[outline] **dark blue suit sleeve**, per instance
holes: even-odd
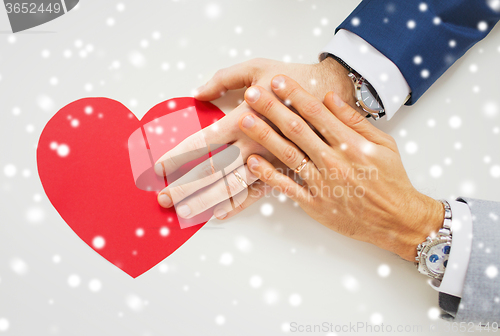
[[[438,0],[426,1],[423,6],[421,0],[388,1],[384,0],[363,0],[351,14],[337,29],[346,29],[358,35],[391,60],[400,70],[412,91],[412,96],[406,105],[412,105],[448,68],[470,48],[488,34],[500,18],[500,13],[489,6],[487,1],[457,0]],[[414,62],[417,56],[421,58],[421,62]]]

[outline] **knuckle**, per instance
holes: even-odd
[[[306,115],[311,116],[315,116],[321,113],[323,109],[323,104],[318,101],[314,99],[312,99],[307,102],[306,102],[302,108],[302,112]]]
[[[270,169],[265,169],[261,174],[261,180],[265,181],[263,182],[269,181],[271,180],[273,175],[273,171]]]
[[[297,97],[298,99],[301,91],[301,88],[298,87],[294,85],[295,86],[290,87],[285,93],[285,97],[289,99],[292,103],[293,106],[293,101],[296,100]]]
[[[296,149],[291,146],[286,146],[284,150],[282,155],[283,157],[283,161],[290,164],[294,164],[298,159],[298,154]]]
[[[227,186],[229,194],[230,195],[234,195],[238,193],[242,187],[242,186],[234,176],[231,177],[233,178],[228,178],[227,181]],[[224,194],[226,191],[227,190],[224,190]],[[230,174],[233,175],[235,174]]]
[[[358,112],[354,110],[353,110],[349,112],[350,114],[348,117],[348,119],[349,125],[354,126],[358,126],[365,121],[365,118]]]
[[[268,99],[263,103],[262,108],[262,112],[266,115],[267,115],[271,112],[274,107],[275,101],[272,99]]]
[[[173,168],[178,166],[176,161],[175,156],[169,155],[168,155],[164,161],[164,165],[165,163],[167,167],[169,167]]]
[[[280,184],[280,188],[282,193],[287,196],[295,196],[292,193],[293,191],[291,186],[283,182],[283,183]]]
[[[173,198],[174,202],[177,201],[179,201],[187,197],[188,195],[187,190],[182,186],[184,185],[179,185],[170,189],[170,192]]]
[[[267,142],[269,139],[271,135],[271,131],[269,127],[265,127],[259,132],[258,139],[262,142]]]
[[[303,123],[298,121],[299,120],[293,120],[289,123],[288,130],[288,134],[291,135],[301,135],[304,129],[304,125]]]
[[[208,205],[205,199],[202,195],[195,197],[192,202],[192,206],[189,207],[194,210],[192,211],[194,212],[200,212],[205,210],[208,209]]]
[[[207,161],[202,164],[201,165],[201,178],[213,175],[214,172],[211,163],[208,161]]]

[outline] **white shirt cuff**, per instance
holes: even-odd
[[[390,60],[367,42],[357,35],[347,30],[341,29],[321,52],[320,59],[324,59],[329,54],[333,54],[341,59],[362,76],[373,86],[380,98],[384,107],[388,121],[398,110],[406,101],[411,91],[404,77],[397,66]]]
[[[447,266],[444,276],[441,282],[435,280],[430,283],[433,288],[440,292],[452,295],[457,297],[461,297],[463,289],[469,261],[470,257],[472,242],[472,227],[473,223],[471,213],[469,206],[465,203],[457,201],[448,201],[451,207],[452,213],[452,243]]]

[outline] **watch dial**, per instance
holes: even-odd
[[[441,243],[430,248],[427,253],[426,265],[428,269],[438,274],[443,274],[446,268],[448,261],[450,250],[450,246],[445,244],[446,243]]]
[[[379,102],[379,97],[376,92],[371,86],[372,85],[367,85],[366,82],[362,82],[361,85],[361,97],[365,105],[371,109],[376,111],[380,111],[384,109],[383,108]]]

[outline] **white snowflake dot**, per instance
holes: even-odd
[[[495,165],[490,168],[490,173],[493,178],[500,178],[500,165]]]
[[[93,247],[97,249],[102,249],[105,245],[105,239],[101,236],[97,236],[93,238],[92,243]]]
[[[418,150],[418,146],[415,142],[411,141],[405,145],[405,149],[408,154],[415,154]]]
[[[269,203],[265,203],[261,206],[260,211],[263,216],[268,217],[272,215],[274,211],[273,205]]]
[[[407,23],[407,28],[410,29],[414,29],[416,26],[416,22],[413,20],[409,20]]]
[[[64,157],[68,156],[70,151],[69,146],[65,144],[62,144],[57,147],[57,154],[62,157]]]
[[[90,281],[88,286],[90,291],[93,292],[97,292],[101,290],[102,286],[101,280],[95,279],[90,280]]]
[[[260,288],[262,285],[263,281],[261,277],[257,275],[254,275],[250,278],[249,283],[252,288]]]
[[[220,7],[216,4],[214,3],[210,3],[212,4],[208,4],[205,9],[205,12],[208,18],[213,19],[217,18],[220,15],[221,11]]]
[[[483,110],[484,114],[488,117],[493,117],[497,115],[499,109],[496,103],[492,101],[487,101],[483,106]]]
[[[373,313],[370,317],[370,322],[375,325],[379,325],[382,324],[383,320],[383,316],[379,313]]]
[[[73,274],[69,276],[67,281],[69,286],[73,288],[75,288],[79,286],[81,282],[81,281],[80,277],[76,274]]]
[[[135,231],[136,236],[140,237],[144,236],[145,231],[143,230],[145,229],[139,228]]]
[[[170,232],[169,228],[167,227],[162,227],[160,230],[160,235],[164,237],[168,236]]]
[[[462,119],[458,116],[452,116],[449,120],[449,126],[454,129],[459,129],[462,124]]]
[[[20,258],[15,258],[11,260],[10,265],[13,272],[19,275],[23,275],[27,273],[28,271],[28,266],[24,260]]]
[[[251,251],[252,249],[252,245],[251,241],[247,238],[243,236],[240,236],[235,239],[235,244],[239,251],[240,250],[242,252],[247,253]]]
[[[438,178],[442,175],[443,171],[443,169],[438,165],[432,165],[430,169],[430,175],[434,178]]]
[[[437,320],[440,316],[441,314],[439,309],[435,307],[433,307],[428,310],[428,318],[432,320]]]
[[[17,169],[15,165],[11,164],[7,164],[4,168],[4,172],[5,176],[10,178],[15,176],[17,172]]]
[[[479,31],[483,31],[483,32],[487,30],[488,29],[488,25],[487,22],[483,21],[480,21],[477,26],[477,27]]]
[[[226,320],[224,316],[222,315],[218,315],[217,317],[216,315],[215,322],[217,325],[221,325],[225,324]]]
[[[45,214],[42,208],[38,207],[33,207],[29,209],[28,210],[26,214],[26,218],[30,223],[37,224],[43,222],[44,218],[45,218]]]
[[[267,304],[272,305],[277,303],[279,299],[279,295],[277,291],[273,289],[268,289],[264,294],[264,300]]]
[[[478,70],[478,66],[475,64],[471,64],[469,67],[469,71],[472,73],[476,73]]]
[[[358,17],[354,17],[351,21],[351,24],[354,26],[359,26],[360,22],[360,19]]]
[[[227,266],[228,266],[232,264],[234,259],[231,253],[227,252],[226,252],[222,254],[219,260],[220,264]]]
[[[292,307],[296,307],[300,305],[302,302],[302,298],[299,294],[295,293],[293,294],[291,294],[289,298],[289,303]]]
[[[141,299],[138,295],[132,294],[131,294],[126,297],[125,301],[127,305],[131,310],[135,312],[139,312],[143,310],[145,306],[145,301]]]
[[[0,331],[3,332],[7,331],[8,330],[10,326],[10,322],[5,318],[0,318]]]
[[[500,0],[487,0],[487,3],[489,7],[493,10],[497,12],[500,12]]]
[[[419,9],[422,13],[423,12],[427,11],[428,7],[429,6],[425,3],[423,2],[419,4]]]
[[[391,269],[389,265],[385,264],[380,264],[377,270],[377,272],[379,276],[384,278],[389,276],[391,272]]]
[[[359,284],[358,280],[354,277],[350,275],[347,275],[343,277],[342,282],[343,285],[348,291],[355,292],[359,289]]]
[[[491,265],[487,267],[485,271],[486,275],[491,279],[495,278],[498,274],[498,270],[496,266],[492,265]]]

